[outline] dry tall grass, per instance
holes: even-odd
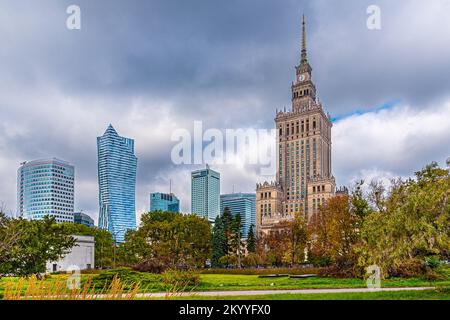
[[[51,282],[38,280],[35,276],[28,278],[21,278],[15,283],[10,283],[5,286],[3,299],[6,300],[94,300],[98,299],[105,300],[130,300],[135,299],[140,287],[139,283],[132,284],[129,289],[125,289],[125,284],[121,283],[117,276],[114,277],[110,285],[99,290],[92,286],[92,278],[89,278],[79,289],[69,289],[65,280],[56,280]]]

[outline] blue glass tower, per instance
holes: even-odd
[[[116,242],[123,242],[125,234],[127,230],[136,228],[135,195],[137,159],[134,153],[134,140],[120,136],[110,124],[102,137],[97,137],[98,163],[99,201],[100,212],[99,215],[99,227],[107,230],[111,232]]]
[[[198,170],[191,173],[191,212],[201,217],[208,219],[211,224],[220,213],[220,173],[210,169],[208,165],[205,169]]]
[[[54,217],[57,222],[74,222],[74,166],[64,161],[53,158],[49,159],[36,160],[22,163],[17,173],[17,215],[26,219],[33,220],[38,220],[48,216]]]
[[[220,210],[221,214],[227,206],[233,216],[240,214],[242,223],[241,230],[243,238],[247,238],[248,232],[251,225],[256,229],[256,194],[252,193],[234,193],[232,194],[225,194],[220,196]]]
[[[74,215],[74,223],[76,224],[80,224],[93,228],[94,226],[94,220],[88,215],[82,212],[75,212]]]
[[[168,194],[164,193],[151,193],[150,196],[150,212],[156,211],[159,210],[173,212],[179,212],[179,199],[172,193]]]

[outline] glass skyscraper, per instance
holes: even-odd
[[[74,167],[67,162],[55,158],[49,159],[36,160],[22,163],[18,170],[17,177],[17,215],[26,219],[34,220],[38,220],[48,215],[54,217],[57,222],[73,222],[74,202]]]
[[[76,224],[80,224],[93,228],[94,226],[94,220],[88,215],[82,212],[75,212],[74,215],[74,223]]]
[[[168,194],[164,193],[151,193],[150,196],[150,212],[156,211],[159,210],[173,212],[179,212],[179,199],[172,193]]]
[[[220,173],[210,169],[207,164],[206,169],[199,170],[191,172],[191,212],[197,215],[208,219],[211,224],[220,213]]]
[[[241,217],[241,224],[242,222],[241,230],[243,238],[247,238],[248,233],[251,225],[253,225],[255,232],[256,224],[256,194],[252,193],[235,193],[231,194],[224,194],[220,196],[220,211],[222,215],[225,207],[228,207],[233,217],[234,216],[240,213]]]
[[[135,195],[137,159],[134,153],[134,140],[119,136],[115,129],[110,124],[102,137],[97,137],[98,163],[99,203],[100,210],[99,217],[99,227],[107,230],[111,232],[116,243],[124,241],[124,236],[127,230],[136,228]]]

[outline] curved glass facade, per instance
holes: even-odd
[[[125,233],[128,229],[136,229],[135,193],[137,162],[137,158],[134,153],[134,140],[119,136],[113,127],[110,124],[103,136],[97,138],[98,162],[99,202],[100,211],[99,214],[99,227],[107,230],[111,232],[116,242],[123,242]]]
[[[23,163],[18,170],[17,179],[18,196],[17,203],[17,212],[20,217],[32,220],[41,219],[46,215],[54,217],[57,222],[73,222],[74,202],[74,166],[64,161],[53,158],[49,159],[36,160]]]

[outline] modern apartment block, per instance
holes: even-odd
[[[292,97],[291,96],[292,106],[290,111],[277,111],[275,121],[277,132],[277,148],[278,152],[276,181],[257,184],[257,231],[266,232],[275,228],[279,223],[292,220],[296,214],[302,215],[310,222],[316,218],[320,205],[335,194],[335,181],[331,171],[331,132],[332,124],[329,114],[326,114],[316,95],[316,88],[312,80],[312,69],[307,59],[305,22],[303,17],[302,28],[302,45],[300,62],[296,67],[295,81],[291,85]]]
[[[234,216],[240,213],[242,225],[241,230],[243,238],[247,238],[248,233],[251,226],[256,227],[256,195],[253,193],[235,193],[231,194],[224,194],[220,196],[220,211],[222,215],[225,208],[228,207],[233,217]]]
[[[168,194],[164,193],[150,193],[150,212],[156,211],[159,210],[173,212],[179,212],[180,210],[180,203],[178,198],[172,193]]]
[[[116,243],[124,241],[124,236],[127,230],[136,228],[135,194],[136,182],[137,158],[134,153],[134,140],[119,136],[115,129],[110,124],[102,137],[97,137],[98,161],[99,204],[100,209],[99,216],[99,227],[107,230],[111,232]]]
[[[34,220],[38,220],[48,216],[54,217],[57,222],[73,222],[74,202],[74,166],[64,161],[54,158],[48,159],[36,160],[22,163],[17,172],[17,215],[26,219]]]
[[[206,164],[206,169],[196,170],[191,173],[191,212],[199,216],[206,218],[209,222],[213,223],[215,219],[220,213],[220,173],[219,173],[211,169]]]

